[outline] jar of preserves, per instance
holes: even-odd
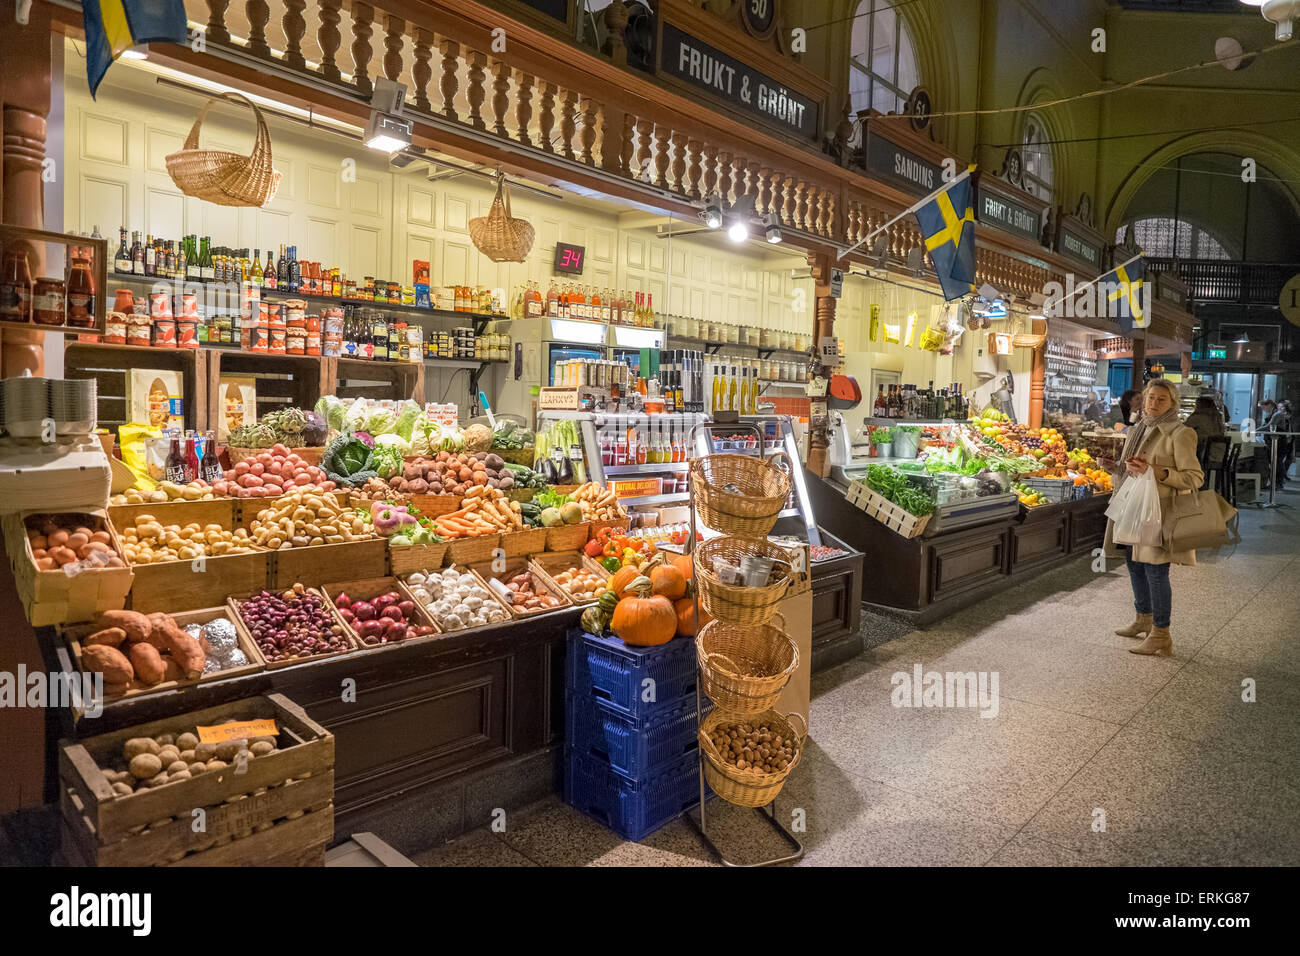
[[[22,248],[8,248],[5,253],[0,271],[0,317],[6,321],[23,322],[32,322],[32,305],[33,285],[26,250]]]
[[[106,314],[105,332],[103,342],[110,344],[127,344],[127,334],[128,314],[118,311],[111,311]]]
[[[50,277],[40,277],[35,282],[32,300],[33,320],[39,324],[61,327],[64,323],[66,299],[66,288],[63,279]]]

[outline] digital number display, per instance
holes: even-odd
[[[585,247],[560,243],[556,247],[553,269],[557,272],[575,275],[581,275],[583,271],[583,265],[585,257]]]

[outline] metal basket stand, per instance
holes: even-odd
[[[700,801],[698,821],[690,811],[685,812],[685,818],[721,863],[729,867],[761,867],[796,861],[805,854],[804,846],[776,817],[776,799],[763,807],[754,807],[754,811],[785,839],[794,850],[791,854],[751,863],[734,862],[720,849],[708,833],[706,802],[706,786],[703,763],[706,758],[701,747],[698,752]],[[711,451],[711,429],[718,428],[753,431],[756,435],[761,454],[764,433],[757,424],[750,422],[723,425],[706,421],[692,427],[688,436],[688,449],[698,452],[697,433],[703,430],[707,448]],[[690,502],[690,533],[687,545],[694,563],[696,551],[697,513],[695,498],[696,490],[693,482],[689,486]],[[702,689],[702,676],[698,671],[697,663],[696,696],[697,737],[703,718]],[[695,622],[700,620],[698,568],[693,575],[697,583],[693,593]]]

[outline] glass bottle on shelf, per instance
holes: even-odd
[[[143,245],[141,241],[139,232],[133,232],[132,236],[133,240],[132,247],[130,252],[132,263],[132,274],[140,276],[145,276],[145,258]]]
[[[181,447],[182,434],[178,428],[171,432],[169,452],[164,467],[166,480],[182,485],[187,484],[188,480],[185,475],[185,456]]]
[[[119,246],[114,259],[114,272],[121,274],[131,274],[133,270],[133,263],[127,240],[127,229],[124,225],[119,229],[120,237]]]

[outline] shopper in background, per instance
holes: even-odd
[[[1130,389],[1122,394],[1118,403],[1113,405],[1103,420],[1107,424],[1112,425],[1116,431],[1123,431],[1135,423],[1139,410],[1134,404],[1134,400],[1141,394],[1136,390]]]
[[[1126,470],[1115,487],[1117,492],[1124,482],[1152,470],[1159,492],[1162,512],[1166,512],[1177,491],[1200,489],[1204,475],[1196,454],[1197,434],[1178,419],[1179,397],[1175,386],[1166,380],[1156,379],[1148,383],[1142,394],[1143,416],[1128,433],[1121,457]],[[1114,633],[1127,637],[1146,637],[1142,644],[1129,650],[1133,653],[1147,655],[1172,655],[1172,638],[1169,631],[1172,605],[1172,593],[1169,575],[1170,564],[1195,565],[1195,551],[1171,552],[1160,546],[1115,546],[1113,539],[1113,521],[1107,521],[1104,549],[1108,557],[1124,556],[1129,572],[1136,614],[1134,623]]]
[[[1264,440],[1270,443],[1276,441],[1277,447],[1276,455],[1277,459],[1276,464],[1275,487],[1281,489],[1284,485],[1290,465],[1293,459],[1293,438],[1289,433],[1295,431],[1288,401],[1283,401],[1276,404],[1276,410],[1259,430],[1266,435],[1278,434],[1276,439],[1269,437]]]
[[[1091,400],[1083,412],[1084,419],[1089,421],[1102,422],[1105,414],[1105,410],[1100,397],[1096,391],[1091,391]]]
[[[1213,437],[1221,437],[1225,435],[1225,430],[1223,418],[1219,413],[1212,398],[1207,396],[1202,396],[1197,399],[1193,410],[1185,420],[1184,424],[1195,431],[1201,441]]]

